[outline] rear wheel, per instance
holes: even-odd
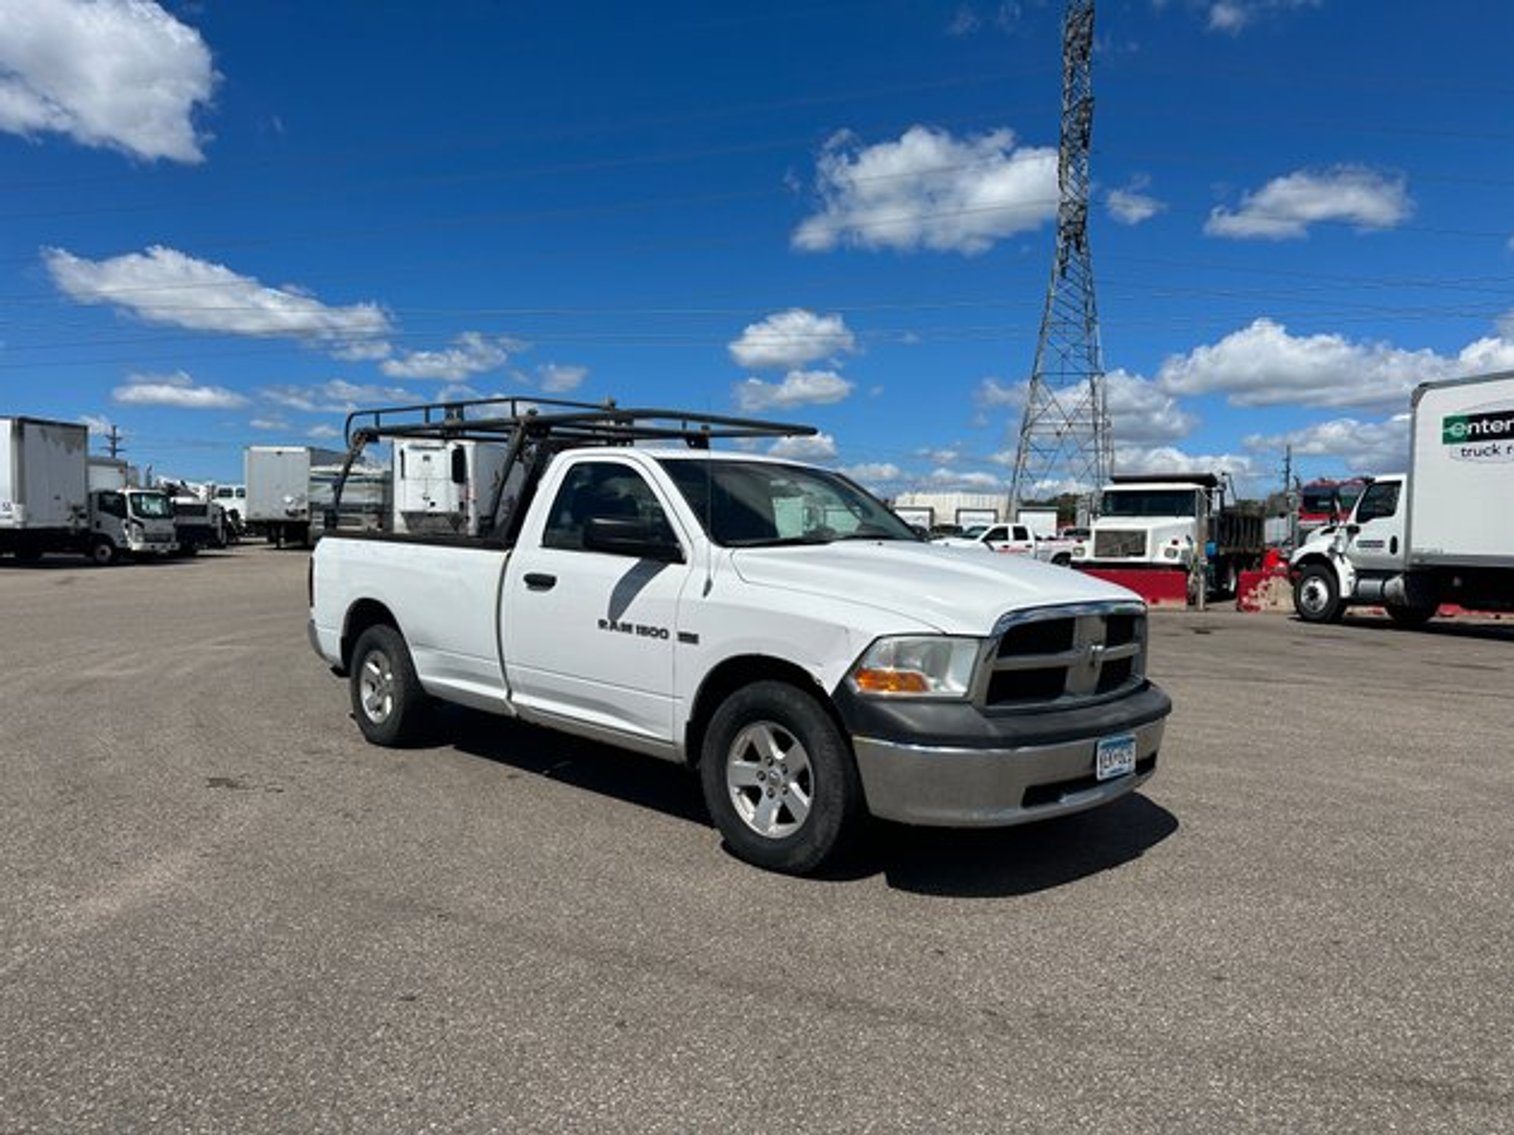
[[[852,754],[843,734],[815,698],[794,686],[778,681],[759,681],[732,694],[715,712],[705,738],[701,762],[701,779],[707,806],[728,847],[741,859],[769,870],[798,874],[813,871],[838,851],[861,822],[862,791]]]
[[[1338,622],[1344,613],[1344,605],[1341,600],[1337,581],[1334,572],[1325,566],[1316,563],[1304,569],[1295,586],[1294,593],[1295,610],[1303,621],[1318,623],[1329,623]]]
[[[428,698],[419,682],[405,641],[396,629],[387,625],[377,625],[364,630],[354,649],[349,679],[353,716],[368,742],[387,747],[400,746],[415,739],[424,727],[430,706]]]
[[[1438,604],[1425,604],[1412,606],[1388,604],[1385,608],[1392,621],[1399,626],[1410,628],[1424,626],[1438,611]]]

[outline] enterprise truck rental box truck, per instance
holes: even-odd
[[[1458,567],[1514,570],[1514,373],[1420,385],[1415,392],[1407,538],[1410,568]],[[1510,599],[1514,601],[1514,578],[1509,577]]]

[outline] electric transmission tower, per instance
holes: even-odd
[[[1066,491],[1089,491],[1106,482],[1113,469],[1113,440],[1108,416],[1087,225],[1090,180],[1089,157],[1094,103],[1091,80],[1095,0],[1069,0],[1064,24],[1062,105],[1058,171],[1059,195],[1056,248],[1039,337],[1020,430],[1009,503],[1012,518],[1024,498]]]

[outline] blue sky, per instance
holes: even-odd
[[[0,0],[0,392],[0,410],[117,426],[133,462],[188,479],[237,480],[247,444],[331,444],[349,407],[477,394],[604,399],[814,422],[822,432],[799,450],[882,491],[1004,488],[1052,260],[1062,4],[846,0],[620,4],[503,2]],[[1288,443],[1302,476],[1381,471],[1404,464],[1408,394],[1423,379],[1514,368],[1514,175],[1505,66],[1514,8],[1457,0],[1433,5],[1342,0],[1112,0],[1098,5],[1091,236],[1119,468],[1226,467],[1257,493],[1277,483]]]

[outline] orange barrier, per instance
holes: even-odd
[[[1118,568],[1107,567],[1078,567],[1085,573],[1129,589],[1141,596],[1149,606],[1186,607],[1188,603],[1188,572],[1178,569]]]

